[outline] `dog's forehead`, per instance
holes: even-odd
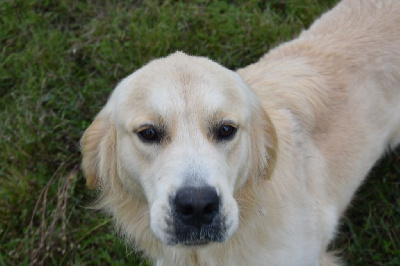
[[[187,109],[192,107],[196,109],[204,108],[205,110],[217,108],[228,108],[230,104],[235,104],[232,102],[241,98],[234,95],[240,93],[233,80],[233,75],[231,71],[207,59],[189,56],[178,53],[155,63],[147,69],[151,76],[156,70],[158,73],[157,78],[153,77],[152,81],[148,82],[149,98],[150,102],[154,108],[160,109],[161,112],[165,112],[179,108]]]
[[[132,78],[131,82],[125,82],[124,88],[124,92],[120,94],[118,108],[125,108],[124,113],[130,110],[135,112],[132,116],[148,117],[161,116],[166,119],[183,115],[187,116],[191,114],[199,116],[211,116],[217,113],[236,114],[239,119],[245,119],[246,111],[241,109],[245,109],[245,98],[237,79],[237,74],[205,58],[193,57],[178,53],[170,56],[166,58],[153,61],[135,73]]]
[[[209,73],[203,73],[197,69],[176,67],[167,71],[161,79],[148,84],[148,102],[151,109],[156,110],[160,113],[165,114],[172,112],[183,111],[212,112],[219,108],[226,109],[233,103],[234,98],[233,93],[228,86]],[[225,78],[220,73],[219,79]]]

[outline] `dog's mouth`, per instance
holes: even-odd
[[[225,231],[223,226],[218,225],[222,225],[219,221],[215,224],[200,227],[201,228],[191,227],[185,226],[180,223],[176,223],[174,227],[174,233],[170,243],[172,245],[197,246],[203,246],[211,243],[212,242],[223,242],[225,239]]]
[[[182,243],[182,245],[187,246],[204,246],[210,243],[210,241],[206,240],[193,240],[191,241],[187,241]]]

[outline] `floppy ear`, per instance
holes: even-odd
[[[116,135],[115,128],[109,120],[108,116],[101,112],[95,119],[85,132],[81,140],[82,162],[82,166],[86,179],[87,186],[92,189],[98,188],[104,185],[107,177],[115,176],[115,173],[111,173],[116,170],[115,163],[115,137]]]
[[[278,141],[275,128],[269,116],[261,106],[255,113],[252,119],[251,124],[251,142],[252,140],[251,149],[252,161],[254,162],[252,175],[258,178],[265,178],[270,179],[273,173],[275,166],[277,158]]]

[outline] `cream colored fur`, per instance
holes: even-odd
[[[393,148],[400,143],[400,1],[380,0],[344,0],[318,20],[297,39],[273,49],[256,63],[234,72],[230,71],[207,59],[189,56],[179,52],[151,62],[122,81],[82,138],[83,166],[89,187],[100,189],[98,206],[112,216],[120,233],[158,265],[337,265],[341,263],[326,248],[336,233],[338,221],[370,169],[387,148]],[[224,242],[195,247],[165,244],[168,240],[164,218],[170,215],[168,199],[189,175],[216,188],[223,199],[222,210],[229,222]],[[168,129],[168,137],[164,143],[153,146],[141,142],[135,133],[138,125],[149,122],[164,124]],[[217,144],[209,137],[208,126],[224,119],[233,120],[239,128],[237,134],[231,142]]]

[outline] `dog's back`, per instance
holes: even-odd
[[[335,202],[339,202],[340,212],[345,209],[358,186],[373,165],[381,156],[387,148],[395,148],[400,142],[400,1],[380,0],[344,0],[334,9],[323,16],[312,25],[309,30],[303,32],[300,37],[277,52],[284,56],[286,52],[293,53],[292,47],[302,50],[297,52],[301,56],[309,56],[312,67],[320,76],[325,76],[328,87],[322,92],[322,97],[327,98],[325,108],[319,109],[326,111],[319,122],[317,122],[312,132],[317,145],[328,159],[327,162],[333,179],[331,183]]]
[[[308,184],[309,192],[325,211],[320,211],[321,221],[325,222],[324,233],[326,237],[324,245],[327,246],[333,237],[336,225],[333,221],[338,219],[350,202],[356,190],[376,161],[380,158],[387,148],[395,148],[400,142],[400,1],[374,0],[344,0],[339,5],[316,21],[308,30],[303,32],[299,38],[278,47],[266,55],[258,62],[238,71],[247,83],[256,91],[277,129],[279,143],[287,140],[280,138],[290,126],[283,126],[283,113],[289,113],[295,123],[292,134],[298,134],[297,143],[309,157],[305,162],[306,174],[304,182]]]
[[[400,1],[377,0],[345,0],[314,23],[309,30],[303,32],[299,38],[280,46],[269,53],[258,62],[238,71],[241,75],[259,95],[268,113],[273,113],[276,109],[289,107],[303,122],[302,126],[311,134],[317,146],[327,158],[333,181],[334,199],[341,202],[339,210],[343,211],[348,204],[354,191],[374,163],[384,152],[386,148],[395,148],[400,142]],[[349,191],[348,195],[343,195],[343,191]]]

